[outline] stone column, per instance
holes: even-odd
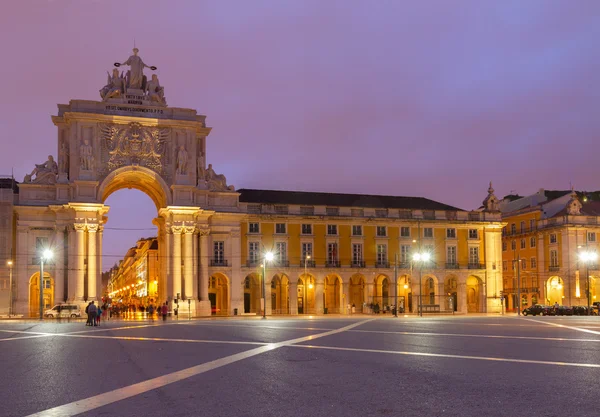
[[[65,298],[64,290],[65,286],[64,273],[64,258],[65,254],[64,247],[64,226],[60,226],[55,229],[55,273],[54,300],[54,304],[58,304],[64,302]]]
[[[458,311],[460,313],[467,313],[467,299],[466,286],[466,282],[459,282],[458,285],[457,295]],[[461,279],[465,279],[464,277]]]
[[[350,284],[346,282],[342,283],[342,299],[340,303],[341,309],[341,313],[344,314],[348,314],[348,305],[350,302]]]
[[[85,232],[86,224],[74,224],[75,232],[75,239],[76,243],[75,247],[76,267],[76,279],[74,293],[74,301],[83,304],[84,300],[84,282],[85,270]]]
[[[17,228],[15,264],[13,271],[14,311],[18,314],[22,314],[27,318],[29,315],[29,278],[27,269],[30,255],[28,248],[28,237],[29,227],[27,226],[18,225]]]
[[[159,297],[161,297],[160,304],[165,303],[164,302],[173,298],[172,287],[173,289],[172,279],[173,281],[172,270],[172,253],[173,237],[172,233],[171,226],[167,224],[164,230],[164,242],[165,240],[164,249],[164,274],[165,278],[164,282],[158,284],[162,286],[162,290],[159,290]]]
[[[88,224],[87,230],[88,246],[88,261],[87,265],[88,269],[88,303],[91,301],[97,301],[97,261],[96,252],[98,224]]]
[[[271,284],[267,278],[267,282],[265,282],[265,314],[268,315],[272,315],[272,309],[271,288]]]
[[[193,270],[194,263],[193,240],[195,228],[194,226],[185,226],[183,230],[184,232],[184,296],[182,293],[182,297],[186,297],[183,299],[192,299],[194,295],[193,292],[193,276],[194,268]]]
[[[103,249],[102,251],[103,245],[103,226],[99,226],[97,234],[97,259],[96,264],[99,277],[97,280],[97,291],[96,293],[99,301],[101,304],[101,299],[103,295],[102,286],[102,273]]]
[[[548,267],[545,261],[545,250],[544,252],[545,245],[544,240],[544,235],[541,233],[537,235],[536,247],[537,249],[537,254],[536,259],[538,283],[540,290],[540,297],[538,301],[541,304],[547,304],[547,292],[546,294],[547,286],[547,281],[549,277],[545,272]]]
[[[208,297],[209,265],[210,255],[208,246],[208,242],[210,231],[209,227],[203,227],[199,229],[200,241],[200,290],[199,315],[206,316],[211,316],[211,308],[210,301]]]
[[[70,302],[74,302],[76,298],[76,291],[78,273],[77,268],[77,255],[76,236],[76,232],[73,227],[69,226],[68,229],[68,234],[67,238],[68,242],[68,259],[67,263],[68,267],[67,281],[67,300]]]
[[[289,297],[290,311],[290,315],[298,315],[298,291],[297,282],[295,281],[290,281],[289,284]]]
[[[316,314],[323,314],[324,310],[323,302],[324,286],[324,282],[320,280],[315,279],[315,302]]]
[[[181,240],[182,226],[172,226],[171,229],[173,234],[172,273],[172,279],[173,297],[177,297],[177,293],[181,294],[181,276],[182,278],[181,269]]]
[[[192,240],[193,244],[192,246],[193,258],[192,266],[193,272],[192,271],[193,281],[193,298],[195,301],[199,301],[199,253],[198,251],[199,249],[197,229],[192,236]]]
[[[238,308],[238,314],[243,313],[244,305],[243,292],[244,290],[242,282],[241,263],[241,248],[240,229],[236,228],[231,230],[231,265],[232,267],[230,285],[231,302],[229,304],[231,309],[230,314],[233,315],[233,308]]]

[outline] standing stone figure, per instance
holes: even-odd
[[[144,63],[142,59],[138,56],[139,48],[133,48],[133,54],[123,63],[115,63],[115,66],[128,65],[130,66],[127,88],[136,89],[145,89],[145,81],[143,71],[144,68],[149,68],[153,70],[157,70],[155,66],[149,66]]]
[[[183,145],[181,145],[178,152],[177,157],[177,167],[176,171],[178,175],[183,175],[187,174],[187,172],[188,154]]]
[[[59,173],[63,173],[68,174],[69,170],[69,151],[68,147],[67,140],[62,140],[61,142],[61,146],[59,150]]]
[[[89,140],[85,139],[83,143],[80,147],[80,165],[82,170],[91,171],[93,168],[93,156],[92,147],[89,143]]]

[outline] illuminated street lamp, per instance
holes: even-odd
[[[419,265],[419,314],[422,318],[423,311],[422,313],[422,265],[430,260],[431,256],[428,252],[418,252],[413,255],[413,261]]]
[[[40,287],[39,302],[39,312],[40,320],[43,320],[43,300],[44,278],[44,261],[48,261],[52,259],[54,253],[49,249],[44,249],[40,257],[40,276],[39,283]]]
[[[587,308],[588,306],[587,312],[588,316],[590,314],[591,294],[590,280],[589,273],[589,264],[595,265],[598,258],[598,253],[591,251],[583,251],[579,253],[579,258],[586,266],[587,293]]]
[[[306,255],[304,262],[304,271],[305,291],[305,301],[306,309],[308,309],[308,296],[309,280],[307,274],[307,262],[311,259],[311,255]],[[310,288],[312,288],[312,283],[310,283]],[[304,310],[304,306],[303,309],[303,313],[307,313]]]
[[[263,319],[266,319],[266,280],[267,262],[271,262],[274,258],[274,254],[269,251],[264,254],[263,267],[262,297],[263,301]]]
[[[7,264],[7,265],[9,269],[9,318],[13,313],[13,294],[12,273],[13,261],[8,259]]]

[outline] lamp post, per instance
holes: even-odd
[[[395,278],[394,282],[395,294],[395,302],[394,317],[398,318],[398,281],[397,283],[398,277],[398,258],[397,253],[395,253],[394,270],[394,274]]]
[[[263,309],[263,319],[266,319],[266,280],[267,262],[272,261],[274,257],[273,253],[269,251],[265,253],[263,263],[263,278],[262,287]]]
[[[305,297],[305,303],[306,307],[303,307],[303,313],[306,314],[306,310],[308,309],[308,289],[309,281],[307,275],[307,264],[308,260],[310,260],[311,256],[306,254],[304,262],[304,268],[305,294],[304,299]]]
[[[413,255],[413,261],[419,264],[419,305],[418,307],[419,311],[419,315],[421,318],[423,314],[422,309],[422,267],[423,263],[430,260],[430,254],[426,252],[418,252]]]
[[[44,278],[44,261],[52,258],[53,254],[50,249],[44,249],[40,257],[40,275],[39,284],[40,288],[39,299],[39,312],[40,320],[43,320],[43,300]]]
[[[7,265],[9,269],[9,318],[13,313],[13,293],[12,288],[13,290],[12,279],[12,273],[13,261],[11,260],[7,260]]]
[[[591,295],[591,290],[589,272],[589,265],[595,263],[598,258],[598,254],[595,252],[587,250],[589,251],[584,251],[579,253],[579,259],[585,264],[586,268],[587,293],[587,314],[590,315]]]

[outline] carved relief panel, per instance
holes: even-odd
[[[98,124],[101,147],[101,167],[99,167],[100,175],[105,176],[110,172],[123,166],[136,165],[148,168],[160,175],[167,181],[170,177],[170,169],[172,148],[169,143],[170,129],[165,129],[143,126],[139,123],[135,122],[126,125],[116,124]]]

